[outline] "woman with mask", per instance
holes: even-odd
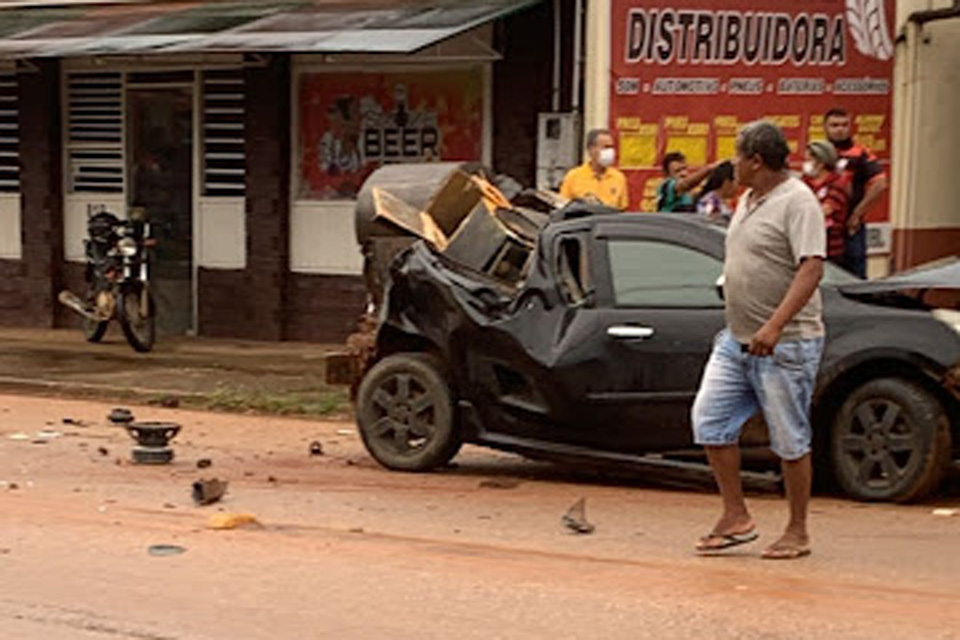
[[[803,165],[804,182],[810,187],[819,201],[823,210],[827,233],[827,259],[842,266],[845,246],[847,221],[850,211],[850,186],[848,177],[843,173],[837,171],[838,154],[834,146],[828,141],[815,141],[808,144]]]
[[[735,178],[733,164],[728,161],[723,161],[713,170],[696,199],[696,213],[706,216],[710,221],[724,226],[728,226],[734,210],[729,206],[729,202],[736,194],[738,189]]]

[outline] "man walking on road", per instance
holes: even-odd
[[[866,259],[867,255],[865,217],[870,210],[880,199],[887,188],[887,177],[874,154],[867,148],[853,141],[851,131],[851,118],[845,110],[835,107],[827,112],[824,119],[824,129],[828,139],[835,147],[839,155],[837,170],[847,173],[852,185],[852,192],[849,204],[850,213],[847,219],[847,234],[843,265],[847,270],[861,278],[866,278]]]
[[[624,174],[614,167],[616,156],[613,137],[608,129],[594,129],[588,133],[586,143],[588,158],[581,166],[571,169],[565,176],[560,189],[560,194],[569,199],[596,199],[602,204],[624,211],[629,204],[627,183]]]
[[[705,554],[753,541],[759,536],[744,499],[740,474],[739,436],[743,423],[760,409],[768,426],[771,448],[780,457],[790,510],[789,522],[783,535],[763,552],[764,559],[792,559],[810,554],[806,519],[812,479],[810,405],[825,336],[818,285],[822,276],[826,245],[825,228],[820,205],[808,187],[787,171],[789,148],[781,129],[763,121],[746,125],[737,138],[735,171],[739,184],[748,188],[739,202],[727,233],[724,272],[726,327],[717,337],[691,413],[695,442],[704,446],[723,500],[723,514],[713,528],[695,547]]]

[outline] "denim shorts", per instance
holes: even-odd
[[[737,443],[744,423],[760,409],[768,427],[771,449],[783,460],[797,460],[811,451],[812,431],[809,416],[812,395],[824,344],[823,337],[783,342],[776,345],[773,356],[761,357],[747,353],[743,345],[733,338],[727,328],[717,335],[692,411],[694,440],[699,445],[724,446]]]

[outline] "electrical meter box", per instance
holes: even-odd
[[[580,117],[578,113],[538,113],[537,161],[537,188],[558,191],[564,176],[568,170],[580,164],[582,153]]]

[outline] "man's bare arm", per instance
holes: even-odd
[[[686,177],[677,181],[675,189],[678,194],[683,194],[693,189],[705,179],[715,168],[716,164],[708,164],[693,172]]]
[[[819,257],[809,257],[803,259],[785,296],[771,318],[767,322],[752,338],[749,347],[749,352],[754,355],[761,356],[768,356],[772,354],[784,327],[807,303],[818,287],[823,274],[823,259]]]
[[[851,233],[858,231],[866,214],[880,199],[888,187],[888,182],[886,176],[882,175],[869,182],[864,197],[848,218],[848,228]]]

